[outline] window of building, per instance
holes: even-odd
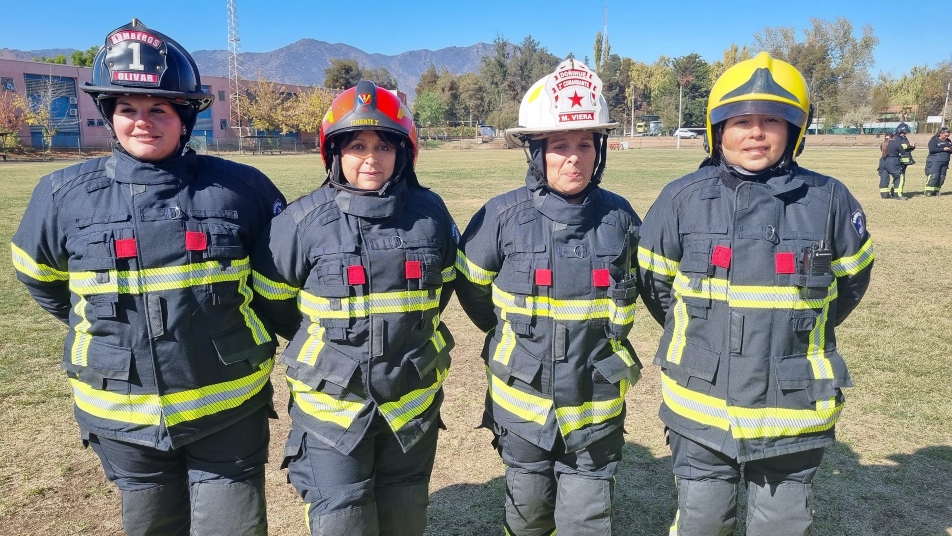
[[[218,99],[221,103],[222,102],[226,101],[225,91],[221,90],[219,90],[218,93]]]
[[[3,90],[8,91],[16,91],[16,86],[13,78],[8,77],[0,78],[0,85],[2,85]]]
[[[227,129],[227,120],[225,119],[221,119],[220,122],[220,129],[224,130]]]
[[[90,127],[95,127],[96,125],[96,120],[94,119],[87,119],[87,126]]]

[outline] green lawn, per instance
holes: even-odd
[[[945,278],[952,273],[952,193],[933,199],[921,195],[925,180],[921,164],[911,167],[906,188],[915,197],[906,203],[878,199],[877,149],[808,149],[799,161],[806,167],[841,178],[865,207],[877,251],[873,280],[864,302],[839,329],[839,347],[848,362],[855,387],[847,391],[848,402],[838,428],[839,443],[828,451],[816,483],[816,535],[952,535],[952,284]],[[103,477],[94,454],[82,449],[72,414],[68,386],[59,367],[63,326],[40,310],[15,279],[8,254],[0,262],[0,416],[0,534],[121,534],[118,493]],[[483,338],[453,303],[444,318],[458,341],[442,414],[449,428],[442,436],[432,485],[429,535],[499,535],[503,496],[503,466],[489,444],[491,433],[475,428],[480,421],[485,377],[478,355]],[[629,391],[626,457],[616,483],[616,527],[619,535],[666,534],[677,503],[663,428],[656,416],[660,398],[658,370],[650,364],[661,330],[641,308],[631,339],[646,367],[643,380]],[[522,184],[526,165],[522,150],[422,150],[417,165],[421,181],[443,196],[461,230],[487,198]],[[692,149],[641,149],[611,152],[603,186],[628,198],[642,216],[664,184],[696,168],[703,154]],[[288,395],[279,371],[274,373],[280,419],[273,423],[272,457],[267,474],[271,534],[304,534],[302,507],[279,467],[289,423],[282,410]],[[8,242],[19,221],[37,178],[70,162],[0,162],[0,208],[8,216],[0,221],[0,241]],[[323,167],[318,156],[290,155],[235,157],[266,172],[291,200],[311,190],[323,180]]]

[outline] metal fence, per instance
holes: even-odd
[[[110,153],[115,143],[112,137],[84,138],[75,137],[75,145],[59,143],[50,148],[32,146],[34,137],[8,134],[0,137],[0,157],[4,160],[20,157],[35,157],[46,156],[60,158],[85,158]],[[252,138],[239,140],[235,138],[209,140],[203,136],[194,136],[188,143],[198,154],[291,154],[312,152],[316,150],[315,143],[292,138],[268,139]]]

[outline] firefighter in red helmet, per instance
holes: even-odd
[[[425,531],[428,488],[441,422],[439,413],[454,341],[440,317],[453,292],[456,228],[441,198],[419,184],[413,168],[417,154],[416,133],[411,114],[395,94],[366,80],[336,96],[320,127],[320,144],[327,175],[322,187],[294,202],[275,221],[253,256],[255,304],[290,342],[281,359],[286,364],[293,426],[287,441],[285,461],[290,480],[306,504],[307,521],[311,535],[368,536],[374,535],[419,536]]]
[[[121,489],[123,527],[129,535],[267,534],[263,465],[267,462],[272,389],[269,381],[276,340],[248,304],[252,298],[249,254],[252,242],[286,201],[267,177],[251,167],[195,153],[187,144],[199,112],[211,106],[214,96],[203,91],[197,67],[187,51],[170,38],[135,21],[110,32],[94,61],[92,83],[80,88],[93,97],[117,144],[112,155],[63,169],[40,179],[12,243],[17,274],[39,304],[69,326],[62,363],[74,393],[75,414],[83,439],[100,457],[106,476]]]

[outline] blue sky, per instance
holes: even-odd
[[[482,0],[458,1],[335,2],[307,0],[237,0],[242,51],[266,53],[305,38],[348,44],[370,53],[394,55],[411,50],[463,46],[493,41],[498,35],[517,43],[529,34],[556,56],[592,57],[595,34],[603,29],[605,1],[551,0],[547,2]],[[858,35],[863,24],[871,24],[881,42],[874,50],[874,76],[883,71],[898,77],[915,65],[934,65],[952,58],[952,47],[938,18],[936,28],[918,28],[912,21],[928,20],[928,12],[914,13],[908,9],[912,4],[880,0],[773,1],[618,0],[608,2],[611,52],[651,64],[661,55],[676,57],[696,52],[709,61],[717,60],[731,43],[753,45],[753,34],[769,26],[808,27],[811,16],[830,20],[845,16],[852,21]],[[27,50],[55,48],[85,48],[102,43],[106,33],[138,16],[146,25],[171,36],[190,50],[227,48],[227,0],[187,2],[106,2],[101,9],[92,9],[95,3],[59,0],[0,0],[0,47]],[[399,11],[379,7],[383,5],[399,7]]]

